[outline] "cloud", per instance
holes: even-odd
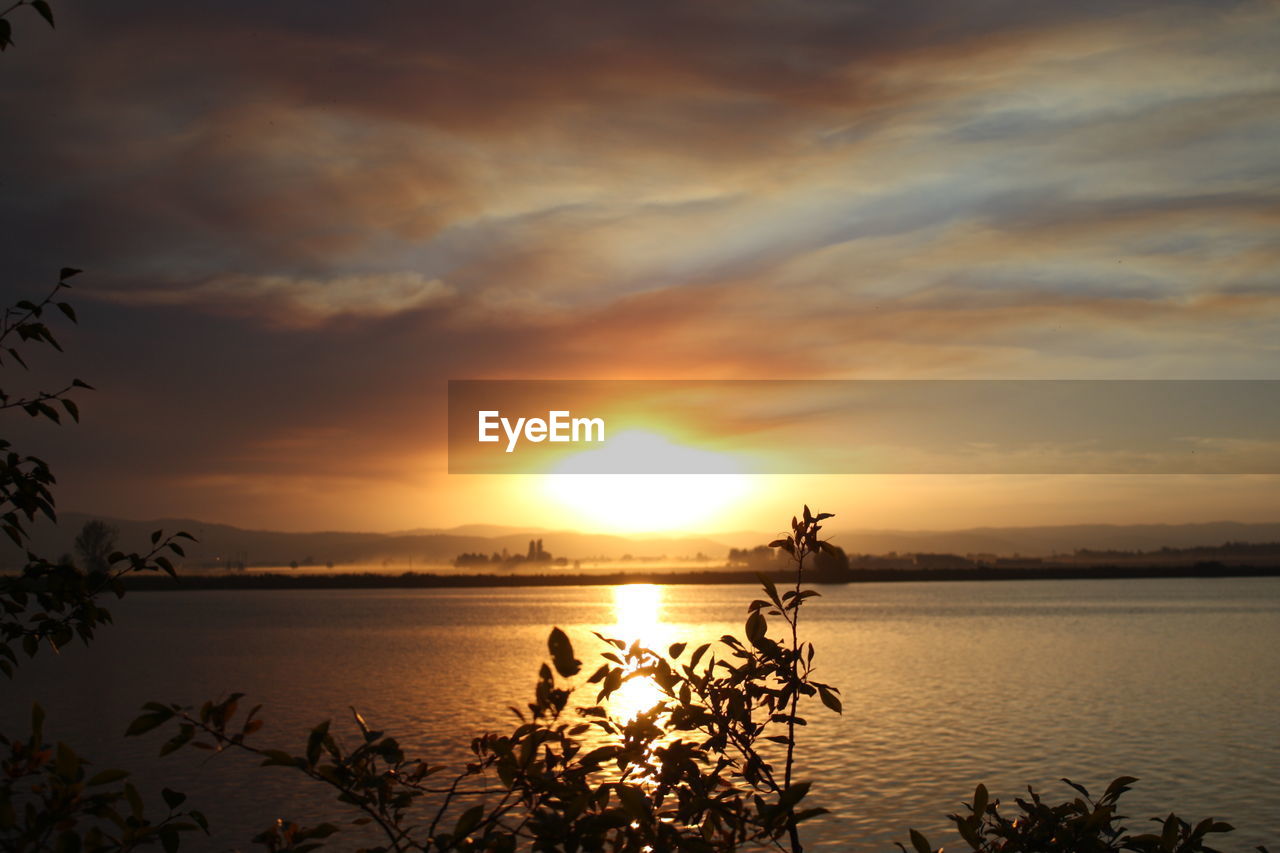
[[[162,454],[153,473],[230,492],[256,465],[282,478],[312,469],[342,477],[389,477],[397,458],[439,459],[442,382],[451,377],[1267,376],[1274,373],[1280,305],[1276,305],[1280,79],[1271,60],[1280,17],[1271,3],[986,3],[964,10],[928,2],[611,2],[337,5],[124,2],[105,7],[67,2],[56,33],[33,32],[4,59],[14,84],[0,98],[9,125],[0,140],[0,245],[14,281],[41,281],[63,264],[84,267],[85,345],[102,375],[101,458],[76,463],[116,478]],[[163,393],[161,412],[136,418]]]
[[[211,279],[186,288],[162,287],[132,288],[117,292],[100,292],[98,296],[128,304],[190,304],[210,311],[234,313],[281,325],[313,326],[339,316],[379,317],[424,308],[448,299],[454,291],[439,279],[426,279],[420,272],[404,271],[396,273],[345,276],[326,279],[306,279],[276,275],[234,275]]]

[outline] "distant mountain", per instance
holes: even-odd
[[[212,565],[243,562],[253,565],[326,565],[376,564],[386,562],[390,571],[449,564],[462,552],[526,554],[530,539],[541,539],[544,551],[571,560],[602,558],[615,560],[623,557],[690,560],[700,553],[714,561],[723,561],[730,546],[709,537],[650,536],[632,537],[486,525],[469,525],[443,532],[374,533],[336,532],[294,533],[245,529],[182,518],[131,521],[66,511],[57,526],[45,523],[34,525],[31,550],[52,558],[73,551],[73,538],[87,520],[98,518],[119,529],[118,548],[145,552],[151,532],[160,528],[167,532],[185,531],[196,537],[197,543],[184,543],[188,565]],[[22,560],[22,554],[10,545],[0,552],[0,564],[11,566]]]
[[[954,531],[857,530],[837,533],[832,539],[848,552],[869,554],[902,553],[987,553],[999,555],[1049,556],[1054,553],[1070,553],[1077,549],[1147,551],[1168,547],[1180,548],[1219,545],[1229,542],[1263,543],[1280,541],[1280,523],[1242,523],[1225,521],[1191,524],[1104,525],[1100,524],[1024,527],[985,527]]]
[[[542,539],[543,548],[554,556],[575,560],[635,558],[691,560],[701,552],[713,565],[725,561],[729,547],[750,547],[767,542],[774,534],[741,532],[703,536],[622,536],[480,524],[437,530],[428,529],[393,533],[325,532],[295,533],[245,529],[191,519],[123,520],[70,512],[62,514],[60,525],[38,524],[33,529],[32,551],[52,558],[72,551],[73,538],[87,519],[102,518],[120,529],[120,549],[145,551],[151,530],[188,531],[200,541],[187,547],[188,565],[215,565],[242,561],[252,565],[342,565],[386,563],[389,572],[449,564],[461,552],[526,554],[530,539]],[[1078,525],[1026,527],[987,527],[953,531],[833,530],[833,541],[851,554],[937,553],[1045,556],[1079,549],[1149,551],[1165,547],[1217,546],[1227,542],[1280,542],[1280,523],[1216,523],[1161,525]],[[23,553],[9,545],[0,550],[0,565],[13,566],[21,562]]]
[[[474,536],[490,538],[508,535],[519,535],[526,536],[543,534],[547,532],[546,528],[518,527],[491,524],[467,524],[449,528],[416,528],[408,530],[394,532],[386,535],[399,536],[443,535],[468,536]]]

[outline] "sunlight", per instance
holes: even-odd
[[[613,587],[616,626],[612,629],[615,637],[628,643],[637,642],[644,646],[660,652],[670,641],[669,628],[661,622],[662,588],[652,584],[628,584]],[[620,719],[629,720],[661,701],[662,693],[656,683],[646,677],[627,681],[610,700]]]
[[[579,518],[585,519],[598,528],[616,532],[691,531],[708,524],[723,523],[751,491],[749,477],[741,472],[742,467],[730,456],[676,444],[652,432],[631,431],[610,439],[606,448],[579,453],[565,460],[543,479],[544,493]],[[643,471],[647,468],[698,472],[685,474],[592,473],[603,470]]]

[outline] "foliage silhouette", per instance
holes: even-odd
[[[88,762],[63,741],[51,744],[45,740],[43,709],[36,703],[32,709],[29,735],[12,737],[0,732],[0,851],[126,851],[158,843],[167,851],[178,849],[180,833],[207,827],[199,811],[179,809],[186,796],[166,788],[162,792],[167,814],[156,822],[146,817],[143,800],[125,771],[109,769],[90,774]],[[95,600],[106,591],[123,596],[122,577],[133,572],[174,571],[166,553],[181,555],[180,534],[166,538],[158,530],[152,537],[152,549],[144,554],[96,553],[96,571],[84,572],[67,559],[47,560],[29,551],[29,527],[39,516],[56,522],[53,474],[42,458],[21,453],[7,440],[0,437],[0,529],[27,557],[19,575],[0,575],[0,673],[10,679],[24,658],[33,657],[45,645],[56,651],[78,637],[87,644],[100,626],[110,623],[112,614]],[[36,345],[62,350],[45,317],[55,310],[75,324],[76,311],[61,298],[79,269],[63,267],[52,290],[41,301],[22,300],[4,310],[0,325],[0,367],[27,369],[25,349]],[[61,389],[16,393],[0,388],[0,412],[16,411],[60,425],[63,414],[78,422],[80,412],[71,392],[91,389],[87,383],[75,378]],[[19,0],[0,12],[0,51],[13,44],[10,14],[27,5],[52,27],[55,21],[48,0]]]
[[[1028,788],[1028,799],[1015,798],[1019,812],[1013,819],[999,812],[1000,801],[991,799],[985,786],[978,784],[971,804],[966,804],[967,814],[949,815],[965,844],[976,853],[1107,853],[1111,851],[1137,851],[1141,853],[1220,853],[1205,843],[1207,836],[1233,831],[1233,826],[1209,817],[1193,825],[1171,813],[1165,818],[1152,818],[1159,826],[1159,832],[1132,835],[1118,822],[1128,819],[1118,813],[1119,799],[1137,779],[1126,775],[1112,781],[1102,796],[1095,801],[1084,786],[1067,779],[1061,780],[1076,790],[1078,797],[1054,806],[1047,805],[1032,788]],[[922,833],[910,830],[910,839],[914,853],[942,853],[942,847],[935,851]],[[1267,848],[1260,846],[1256,850],[1267,853]],[[898,847],[905,853],[907,849],[899,842]]]
[[[168,812],[155,823],[146,817],[142,798],[125,771],[109,769],[91,774],[88,762],[65,743],[50,744],[45,740],[43,711],[38,704],[32,708],[30,734],[16,738],[0,733],[0,851],[82,850],[89,851],[126,851],[158,841],[166,851],[177,849],[179,834],[207,826],[199,811],[179,809],[186,796],[166,788],[162,793]],[[87,644],[100,626],[111,622],[111,613],[96,600],[105,592],[123,595],[122,577],[133,572],[175,572],[166,554],[183,555],[178,539],[191,538],[182,533],[166,538],[157,530],[146,554],[114,552],[105,525],[84,538],[87,572],[64,559],[53,563],[27,551],[25,564],[17,575],[0,575],[0,673],[10,679],[25,658],[34,657],[45,645],[56,651],[78,637]],[[0,528],[21,549],[28,544],[31,525],[39,516],[56,522],[53,473],[43,459],[18,452],[8,440],[0,439]],[[64,268],[55,287],[39,302],[24,300],[5,310],[0,325],[0,366],[27,368],[23,348],[42,346],[61,349],[44,316],[51,307],[75,323],[75,311],[59,298],[78,269]],[[60,390],[16,393],[0,388],[0,411],[12,411],[59,424],[63,413],[78,421],[80,412],[70,392],[90,386],[76,378]]]
[[[484,734],[471,742],[472,762],[446,782],[436,782],[445,767],[422,759],[408,759],[396,739],[374,730],[352,709],[361,743],[348,751],[331,731],[329,720],[315,727],[299,755],[248,742],[261,725],[258,705],[236,720],[242,693],[196,709],[150,702],[128,731],[136,736],[169,723],[178,729],[162,747],[163,755],[188,745],[216,751],[233,748],[259,755],[264,765],[289,767],[336,790],[340,801],[362,812],[351,824],[377,826],[386,842],[369,850],[640,850],[728,851],[766,845],[801,852],[800,824],[826,810],[801,806],[811,785],[793,778],[801,698],[815,698],[839,713],[838,689],[813,679],[814,646],[799,639],[801,606],[819,593],[802,586],[806,560],[830,547],[818,535],[827,513],[812,514],[806,506],[789,535],[772,543],[789,554],[795,567],[795,587],[780,593],[770,579],[760,576],[764,598],[749,603],[743,639],[728,635],[690,651],[684,642],[662,651],[598,635],[605,646],[601,665],[586,679],[567,634],[555,627],[547,640],[551,661],[541,666],[531,703],[515,711],[520,723],[510,734]],[[311,850],[340,829],[334,822],[307,828],[283,821],[256,838],[271,850]],[[609,697],[636,678],[650,681],[659,697],[652,707],[628,717],[611,707]],[[768,616],[782,619],[782,637],[768,637]],[[570,704],[585,692],[586,704]]]
[[[14,11],[25,6],[34,10],[51,28],[55,26],[52,10],[47,0],[17,0],[0,12],[0,51],[3,51],[14,44],[12,37],[12,25],[8,17]]]

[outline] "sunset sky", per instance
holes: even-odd
[[[84,268],[73,293],[82,326],[61,332],[67,355],[39,354],[36,379],[80,376],[100,389],[81,396],[81,426],[7,429],[55,466],[60,507],[129,518],[192,517],[258,528],[393,530],[481,522],[558,527],[772,529],[804,501],[862,527],[934,528],[1087,522],[1277,521],[1280,476],[771,476],[729,486],[715,479],[564,487],[533,477],[446,474],[446,382],[451,379],[840,379],[881,378],[1280,379],[1280,6],[1273,2],[687,2],[57,3],[57,29],[15,12],[15,44],[1,58],[0,208],[5,297],[41,295],[62,265]]]

